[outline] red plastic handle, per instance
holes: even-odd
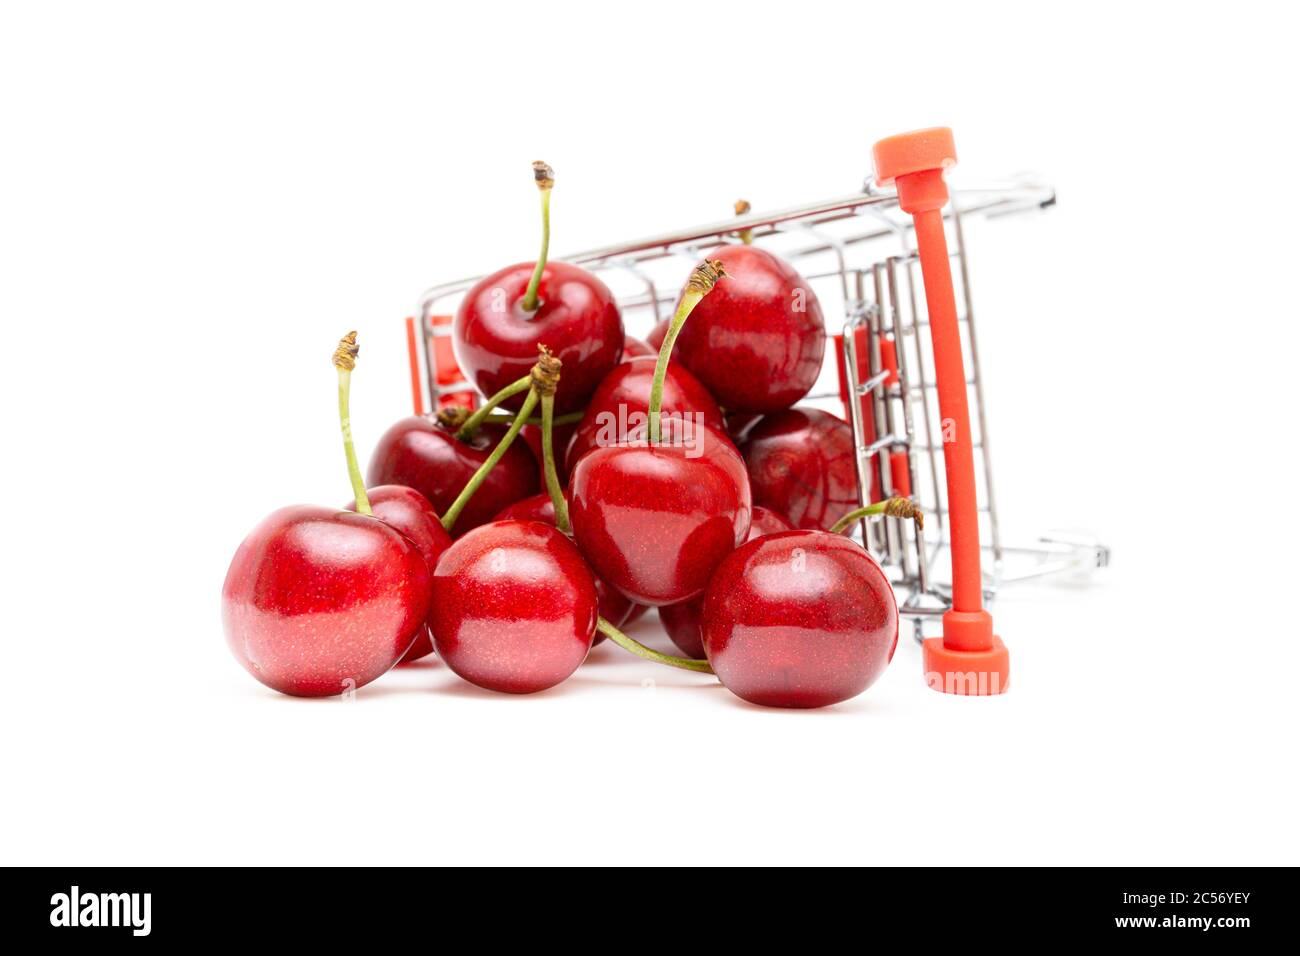
[[[943,637],[926,640],[923,653],[928,680],[935,689],[962,694],[997,694],[1006,690],[1009,677],[1009,656],[1001,640],[994,635],[991,615],[983,608],[977,493],[965,370],[950,261],[941,209],[949,199],[943,171],[957,162],[951,129],[935,127],[878,141],[873,150],[879,184],[895,184],[901,208],[912,216],[924,286],[934,360],[948,498],[948,524],[952,557],[953,607],[943,618]]]

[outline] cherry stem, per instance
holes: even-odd
[[[597,617],[597,628],[613,642],[631,653],[651,661],[696,672],[713,674],[712,669],[707,661],[668,655],[654,650],[629,637],[603,617]]]
[[[356,343],[357,332],[353,331],[342,338],[333,355],[333,362],[338,372],[338,410],[348,471],[354,492],[356,508],[359,514],[373,515],[355,451],[350,421],[350,376],[360,350]]]
[[[650,395],[647,415],[648,423],[648,435],[650,443],[659,443],[661,436],[661,417],[660,413],[665,379],[671,353],[676,339],[690,314],[702,299],[712,290],[718,279],[727,276],[720,260],[706,260],[696,267],[683,290],[676,311],[662,343],[657,360]]]
[[[734,205],[734,210],[737,217],[747,215],[751,210],[751,205],[746,199],[738,199]],[[753,229],[744,229],[739,231],[739,238],[744,245],[752,245],[753,239]]]
[[[464,508],[498,462],[503,458],[537,404],[538,398],[536,391],[530,388],[529,393],[507,432],[502,438],[489,456],[468,481],[441,519],[444,529],[450,531]]]
[[[534,312],[538,307],[538,291],[543,272],[547,263],[550,235],[549,212],[550,197],[554,179],[554,172],[545,162],[535,161],[533,167],[535,180],[540,194],[543,232],[541,250],[532,276],[521,304],[522,309],[527,312]]]
[[[527,390],[531,385],[531,376],[525,376],[505,387],[486,400],[483,406],[473,412],[461,425],[456,431],[455,436],[458,440],[465,441],[470,440],[495,408],[508,399]]]
[[[560,415],[553,416],[553,426],[560,426],[579,423],[584,417],[585,411],[576,411]],[[488,416],[487,422],[492,423],[507,424],[513,420],[513,415],[498,415]],[[526,421],[526,425],[541,427],[542,423],[541,417],[535,416]]]
[[[883,514],[887,516],[901,518],[912,518],[918,528],[923,528],[923,514],[921,508],[908,498],[894,497],[855,510],[845,515],[831,526],[830,533],[843,533],[849,526],[866,517]]]
[[[557,529],[566,535],[572,532],[565,498],[556,471],[553,446],[554,394],[544,394],[541,399],[542,441],[544,472],[547,489],[554,507]]]

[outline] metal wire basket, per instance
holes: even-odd
[[[617,296],[629,334],[642,334],[671,314],[683,281],[704,253],[720,244],[739,242],[741,232],[789,262],[815,289],[834,336],[821,376],[805,403],[838,405],[853,429],[860,503],[896,494],[912,497],[925,510],[926,531],[893,517],[862,523],[859,534],[894,583],[901,612],[912,617],[918,639],[925,619],[941,616],[952,604],[943,556],[948,546],[942,442],[924,300],[911,218],[899,209],[896,194],[867,185],[863,191],[843,198],[770,213],[752,213],[719,222],[563,257],[566,261],[599,273]],[[1008,546],[1000,534],[963,224],[967,216],[996,217],[1045,209],[1055,204],[1055,191],[1045,183],[1025,179],[998,183],[954,185],[944,214],[956,281],[976,458],[984,594],[991,599],[1004,584],[1058,573],[1085,573],[1108,564],[1109,550],[1086,535],[1044,535],[1034,546]],[[446,380],[450,319],[463,295],[480,276],[433,286],[420,296],[416,320],[408,320],[413,399],[417,414],[447,394],[474,390],[468,382]]]

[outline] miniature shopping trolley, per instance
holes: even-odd
[[[771,213],[749,213],[720,222],[563,257],[599,274],[617,296],[629,333],[643,333],[672,314],[685,275],[712,247],[746,239],[783,257],[815,288],[835,342],[809,404],[835,402],[853,429],[860,504],[896,495],[914,499],[926,515],[925,529],[908,520],[888,517],[860,525],[861,538],[892,580],[902,613],[923,645],[927,680],[937,689],[960,694],[995,694],[1007,689],[1008,655],[983,604],[1012,582],[1059,573],[1085,573],[1108,564],[1108,549],[1086,536],[1045,536],[1032,547],[1003,543],[999,525],[963,222],[967,217],[997,217],[1046,209],[1056,203],[1053,188],[1035,180],[960,185],[949,192],[943,172],[956,161],[951,131],[941,128],[894,136],[875,145],[876,177],[851,196]],[[433,286],[421,296],[416,317],[406,322],[415,413],[473,391],[457,370],[450,344],[451,319],[460,298],[480,277]],[[943,636],[926,637],[933,622],[942,622]]]

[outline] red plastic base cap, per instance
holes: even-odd
[[[973,696],[988,696],[1005,693],[1009,686],[1009,652],[1000,638],[994,635],[992,648],[981,651],[962,651],[946,647],[942,637],[928,638],[923,643],[923,663],[927,684],[934,690],[946,693]]]
[[[888,186],[898,178],[929,170],[942,170],[955,164],[957,158],[951,129],[946,127],[934,127],[891,136],[877,142],[872,149],[878,186]]]

